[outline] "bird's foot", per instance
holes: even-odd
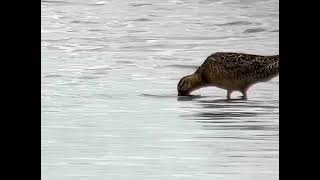
[[[247,96],[246,95],[242,95],[244,96],[241,96],[242,101],[243,100],[247,100]]]

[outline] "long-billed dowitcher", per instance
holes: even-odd
[[[279,72],[279,55],[266,56],[250,54],[241,53],[223,52],[218,52],[209,56],[199,68],[191,75],[186,76],[181,79],[178,84],[177,88],[179,96],[184,96],[188,95],[193,91],[203,87],[212,86],[218,87],[227,90],[227,98],[230,99],[231,93],[234,91],[239,91],[243,94],[243,98],[246,99],[247,97],[247,91],[249,87],[257,83],[267,81],[277,76]]]

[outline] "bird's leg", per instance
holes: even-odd
[[[231,95],[232,91],[231,90],[227,90],[227,99],[230,100],[231,99]]]
[[[245,90],[241,90],[242,95],[243,93],[242,99],[247,99],[247,89],[243,89]]]

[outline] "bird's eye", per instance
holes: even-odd
[[[184,91],[188,89],[188,87],[187,83],[183,82],[185,83],[182,83],[181,87],[180,85],[180,89]]]

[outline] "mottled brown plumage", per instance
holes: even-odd
[[[219,52],[211,55],[206,59],[202,65],[198,68],[194,74],[182,78],[178,84],[178,95],[189,95],[193,91],[200,88],[208,86],[215,86],[227,90],[227,94],[228,100],[233,91],[239,91],[243,94],[243,98],[247,98],[247,91],[250,86],[259,82],[264,82],[269,80],[277,76],[279,72],[279,55],[269,56],[265,56],[241,53],[223,52]]]

